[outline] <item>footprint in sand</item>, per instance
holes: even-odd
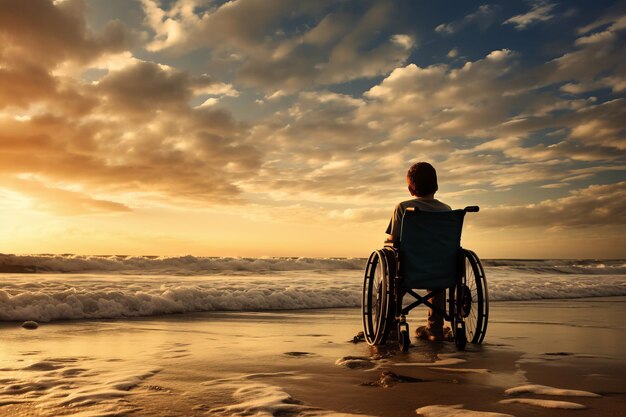
[[[51,362],[41,361],[43,362],[38,362],[22,368],[22,370],[31,371],[49,371],[59,369],[64,367],[64,365],[55,364]]]
[[[292,352],[285,352],[282,354],[293,357],[298,357],[315,356],[315,354],[314,353],[306,352],[294,351],[290,351]]]
[[[370,386],[387,388],[391,387],[400,383],[409,383],[424,382],[425,380],[418,378],[410,377],[396,374],[390,371],[383,371],[380,376],[378,380],[371,382],[362,383],[361,385],[366,386]]]

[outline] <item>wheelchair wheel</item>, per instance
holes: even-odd
[[[464,275],[457,287],[456,296],[457,307],[464,323],[464,338],[468,341],[475,344],[480,344],[484,339],[487,327],[489,310],[487,284],[483,268],[477,255],[472,251],[463,249],[464,266]]]
[[[370,256],[366,267],[363,287],[362,310],[363,329],[366,342],[370,345],[377,345],[384,344],[394,321],[393,281],[396,266],[395,255],[391,249],[382,249],[373,252]]]

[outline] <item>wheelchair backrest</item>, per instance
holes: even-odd
[[[404,288],[415,288],[432,290],[450,287],[454,284],[458,270],[457,266],[460,247],[461,235],[465,211],[457,210],[438,212],[421,211],[416,208],[408,208],[404,215],[402,222],[401,237],[399,248],[401,284]]]

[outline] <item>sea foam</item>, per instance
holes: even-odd
[[[58,283],[58,289],[53,285],[33,291],[21,291],[13,295],[6,290],[0,290],[0,320],[9,321],[35,320],[45,321],[69,319],[134,317],[178,313],[212,311],[234,311],[279,310],[354,307],[360,305],[360,292],[358,288],[334,285],[321,287],[313,282],[295,284],[282,281],[257,282],[248,280],[244,282],[216,282],[188,284],[168,283],[152,287],[148,286],[139,290],[130,281],[126,287],[123,282],[112,282],[107,289],[98,290],[89,287],[89,282],[75,282],[71,288],[65,288],[67,284]]]

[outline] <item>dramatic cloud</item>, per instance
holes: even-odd
[[[293,92],[312,85],[327,85],[385,74],[406,61],[415,42],[412,36],[394,30],[394,11],[390,3],[378,1],[362,3],[354,2],[355,7],[347,7],[332,11],[329,1],[314,2],[268,1],[255,0],[230,2],[198,12],[193,2],[179,2],[166,11],[151,1],[143,0],[147,23],[155,35],[149,46],[150,50],[177,53],[208,47],[217,55],[238,64],[236,75],[238,81],[246,85],[268,91]],[[381,41],[381,33],[387,38]]]
[[[309,196],[356,195],[371,203],[380,194],[394,193],[386,184],[401,184],[402,175],[397,168],[418,160],[435,160],[447,184],[460,187],[488,186],[503,189],[524,184],[561,181],[573,177],[581,162],[592,163],[621,164],[623,160],[625,108],[622,97],[599,102],[596,97],[580,97],[557,87],[576,80],[613,76],[622,70],[608,52],[620,46],[606,42],[600,55],[594,46],[577,42],[572,51],[552,61],[524,69],[520,54],[507,49],[493,51],[482,59],[466,62],[460,67],[436,64],[423,68],[413,64],[397,68],[360,98],[325,92],[301,94],[293,106],[256,129],[256,133],[280,146],[268,152],[270,162],[266,163],[255,187],[301,195],[303,189]],[[589,63],[592,53],[600,61],[594,66],[576,66],[569,62],[574,54]],[[533,143],[532,134],[548,131],[552,138],[546,143]]]
[[[78,123],[47,115],[36,116],[26,121],[2,121],[3,131],[0,135],[0,170],[4,175],[33,174],[46,180],[72,184],[89,185],[90,189],[105,192],[145,192],[148,199],[153,192],[191,201],[224,202],[236,198],[239,192],[234,182],[252,174],[259,167],[259,152],[253,147],[238,140],[239,130],[227,114],[218,110],[191,110],[184,116],[168,115],[146,124],[133,125],[133,118],[118,118],[117,123],[110,125],[98,120],[88,120]]]
[[[122,65],[113,66],[96,82],[85,82],[80,75],[111,53],[119,58],[127,46],[126,29],[119,23],[110,23],[102,34],[95,34],[86,28],[83,2],[67,1],[54,5],[48,1],[32,2],[6,2],[0,20],[0,36],[5,40],[0,47],[0,110],[7,110],[0,117],[0,172],[14,184],[18,175],[35,175],[36,181],[18,183],[23,192],[49,202],[55,191],[43,184],[47,181],[64,186],[89,186],[87,193],[110,192],[138,192],[150,196],[167,195],[197,202],[226,202],[238,199],[239,189],[236,182],[253,174],[260,165],[260,152],[245,140],[246,127],[235,121],[224,109],[192,108],[190,102],[195,97],[237,95],[231,85],[214,81],[209,75],[192,75],[186,71],[126,56]],[[38,206],[66,214],[126,209],[121,206],[58,188],[57,202]],[[73,61],[74,71],[55,73],[55,65]]]
[[[126,219],[156,210],[196,231],[197,224],[209,222],[223,234],[238,233],[236,242],[247,242],[251,237],[236,228],[240,219],[263,235],[280,224],[280,232],[297,234],[314,224],[322,235],[341,229],[350,236],[383,229],[394,204],[408,198],[404,171],[415,161],[431,161],[439,171],[440,197],[455,207],[479,203],[483,209],[476,223],[490,231],[513,224],[522,229],[600,229],[623,225],[626,162],[626,63],[626,12],[622,7],[580,3],[576,17],[558,19],[561,5],[540,1],[522,4],[472,4],[455,14],[444,3],[417,7],[412,2],[255,0],[219,2],[200,0],[150,1],[119,4],[50,0],[0,1],[0,193],[10,197],[0,209],[60,219],[80,215],[74,221]],[[559,24],[559,31],[548,31],[545,22]]]

